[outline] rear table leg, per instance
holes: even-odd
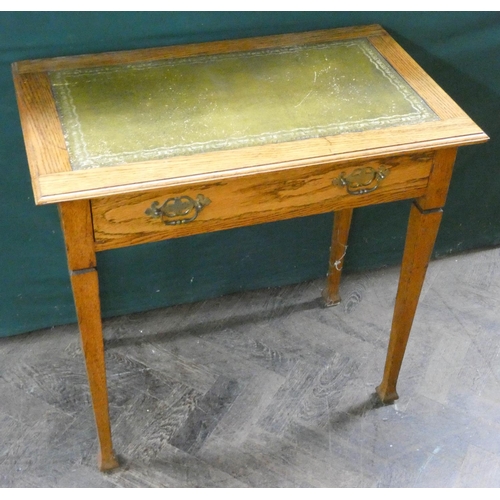
[[[326,306],[330,306],[337,305],[341,300],[339,292],[339,288],[344,260],[347,249],[347,242],[353,213],[353,209],[344,209],[334,213],[334,223],[330,253],[330,258],[327,279],[327,285],[322,294]]]

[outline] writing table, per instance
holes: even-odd
[[[385,368],[377,393],[385,404],[397,399],[396,384],[429,259],[441,219],[457,148],[489,139],[379,25],[139,50],[14,62],[13,74],[36,204],[58,203],[100,446],[99,467],[105,471],[117,466],[111,440],[96,258],[96,251],[327,212],[335,212],[329,271],[324,296],[327,306],[339,302],[339,285],[353,208],[405,199],[413,199]]]

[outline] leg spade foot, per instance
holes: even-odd
[[[394,403],[399,397],[395,389],[390,391],[383,387],[382,383],[381,385],[380,385],[376,388],[376,392],[380,400],[384,405],[388,405]]]
[[[323,305],[326,307],[330,307],[338,305],[341,301],[341,298],[339,293],[332,295],[329,293],[327,288],[326,288],[322,290]]]
[[[100,471],[105,472],[110,471],[119,467],[119,463],[116,457],[112,451],[107,453],[104,455],[100,450],[97,458],[98,466]]]

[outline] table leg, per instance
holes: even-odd
[[[116,468],[118,464],[113,451],[111,435],[107,389],[99,291],[90,208],[89,201],[62,202],[59,206],[59,210],[66,246],[70,276],[81,339],[95,418],[100,449],[98,460],[100,470],[104,471]]]
[[[407,235],[396,300],[388,350],[382,383],[375,389],[383,403],[391,403],[398,398],[396,384],[419,299],[427,268],[429,263],[442,216],[442,209],[424,211],[415,203],[411,209]]]
[[[353,213],[353,209],[344,209],[334,213],[334,225],[333,230],[328,273],[327,278],[327,285],[323,292],[323,297],[326,306],[330,306],[337,305],[341,300],[339,292],[339,288],[344,260],[346,254],[348,237]]]

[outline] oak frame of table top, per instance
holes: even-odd
[[[458,146],[483,142],[489,139],[446,94],[423,71],[379,25],[370,26],[153,49],[19,62],[13,64],[13,73],[36,204],[57,203],[66,245],[68,264],[92,399],[100,449],[99,466],[101,470],[109,470],[119,466],[113,451],[109,414],[96,257],[96,251],[114,247],[112,242],[104,248],[96,244],[92,203],[105,199],[126,201],[128,195],[184,188],[205,183],[258,179],[302,169],[306,175],[309,168],[325,165],[333,170],[374,161],[381,163],[386,159],[412,154],[430,156],[432,164],[424,185],[394,195],[390,189],[380,198],[363,198],[363,194],[343,201],[335,211],[329,271],[324,296],[327,306],[340,302],[339,287],[353,207],[408,198],[413,198],[384,374],[377,391],[382,402],[387,403],[397,400],[396,384],[424,279],[441,219]],[[72,171],[47,75],[50,70],[189,56],[346,39],[365,36],[418,93],[439,117],[440,121],[287,143],[275,144],[168,159],[170,177],[165,177],[165,161],[160,160],[81,171]],[[328,211],[319,204],[308,211],[305,207],[275,216],[267,214],[263,220],[228,223],[233,227]],[[181,234],[185,235],[206,232],[197,225]],[[170,233],[160,235],[157,239],[175,237]]]

